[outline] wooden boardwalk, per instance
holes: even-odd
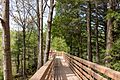
[[[114,80],[120,80],[120,72],[112,70],[113,69],[108,68],[92,62],[82,59],[78,57],[67,54],[64,54],[64,57],[63,59],[63,56],[58,56],[54,55],[53,58],[52,58],[43,65],[29,80],[109,80],[107,79]],[[67,62],[65,61],[66,60],[67,60]],[[66,59],[64,60],[64,58]],[[74,74],[73,72],[74,70]],[[103,75],[104,73],[104,77]],[[78,76],[80,77],[77,77]]]
[[[72,71],[69,67],[69,66],[65,61],[63,58],[63,56],[56,56],[55,62],[54,73],[54,80],[80,80]]]

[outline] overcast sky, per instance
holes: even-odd
[[[47,6],[43,16],[43,25],[44,27],[46,23],[47,24],[48,15],[49,11],[49,8]],[[10,29],[12,30],[16,30],[17,25],[16,24],[12,19],[10,16]],[[1,11],[2,7],[0,3],[0,5],[0,13],[1,15]],[[54,8],[53,18],[55,15],[55,10]],[[0,24],[0,29],[1,27],[1,22]],[[49,4],[49,0],[48,0],[48,4]],[[1,3],[1,0],[0,1]],[[0,15],[0,17],[1,17],[1,16]],[[15,28],[15,26],[16,26],[16,27]]]

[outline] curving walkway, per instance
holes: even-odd
[[[69,66],[65,61],[63,58],[63,56],[56,56],[55,62],[54,73],[54,80],[80,80],[72,71],[69,67]]]

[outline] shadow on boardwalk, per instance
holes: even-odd
[[[80,80],[76,77],[78,76],[75,76],[75,75],[69,67],[69,66],[65,61],[62,56],[56,56],[55,64],[54,73],[54,80]]]

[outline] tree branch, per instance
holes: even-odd
[[[45,5],[43,9],[43,14],[45,12],[45,8],[48,6],[49,9],[51,7],[47,4],[48,0],[43,0],[46,2],[44,3]]]
[[[4,21],[1,17],[0,19],[1,23],[4,23]]]

